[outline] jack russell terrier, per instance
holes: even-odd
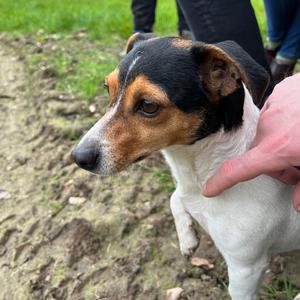
[[[213,199],[201,196],[201,187],[225,160],[241,154],[248,150],[255,136],[259,113],[254,103],[260,102],[269,83],[268,73],[260,66],[240,47],[232,41],[221,42],[215,45],[189,41],[174,37],[156,38],[150,35],[134,34],[127,43],[127,54],[115,70],[107,76],[105,82],[109,95],[110,103],[106,113],[85,135],[73,151],[72,157],[79,166],[96,174],[107,175],[123,170],[133,163],[141,160],[156,151],[161,150],[170,167],[176,182],[176,189],[171,198],[171,208],[175,221],[181,251],[184,256],[191,256],[198,244],[198,240],[192,228],[192,218],[198,222],[210,235],[227,263],[229,276],[229,292],[232,300],[255,300],[262,276],[269,262],[270,254],[300,249],[300,215],[292,207],[291,187],[264,175],[232,187]]]

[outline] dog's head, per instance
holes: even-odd
[[[244,84],[248,87],[256,101],[260,100],[268,83],[268,74],[237,45],[230,42],[213,45],[173,38],[153,38],[153,36],[136,34],[129,39],[127,46],[127,54],[116,69],[105,78],[110,101],[107,112],[85,135],[74,150],[72,155],[76,163],[81,167],[97,174],[110,174],[124,169],[131,164],[144,158],[156,151],[172,145],[179,144],[187,145],[218,131],[221,127],[226,131],[235,130],[243,123]],[[247,72],[236,59],[234,55],[227,54],[226,48],[233,48],[241,59],[249,65],[251,70],[256,70],[257,75],[262,78],[259,84],[254,84]]]

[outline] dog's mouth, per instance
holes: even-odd
[[[134,161],[133,163],[136,163],[141,161],[148,157],[150,154],[145,154],[140,156],[135,160]]]

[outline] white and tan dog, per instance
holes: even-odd
[[[192,227],[192,218],[199,222],[211,236],[227,263],[229,276],[229,292],[233,300],[257,300],[257,291],[264,271],[268,265],[271,254],[300,248],[300,216],[292,207],[290,187],[267,176],[260,176],[255,179],[241,183],[224,192],[211,200],[201,195],[202,186],[225,160],[243,153],[249,148],[255,136],[259,112],[253,101],[257,103],[261,100],[268,84],[268,73],[256,63],[234,42],[225,42],[214,45],[186,41],[176,38],[154,38],[150,36],[134,35],[129,41],[127,47],[128,53],[117,68],[106,79],[111,103],[106,114],[87,132],[73,152],[73,158],[79,166],[97,174],[110,174],[124,169],[133,162],[138,161],[158,150],[162,150],[176,181],[176,190],[171,198],[171,209],[174,217],[182,254],[190,256],[198,245],[198,241]]]

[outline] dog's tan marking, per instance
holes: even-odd
[[[145,76],[138,76],[128,87],[125,92],[124,97],[114,117],[110,122],[110,126],[107,129],[106,137],[109,142],[111,148],[110,152],[114,154],[112,158],[117,169],[121,170],[125,168],[140,157],[171,145],[180,144],[189,144],[193,142],[197,131],[203,121],[203,119],[200,114],[193,113],[189,114],[183,112],[176,107],[168,98],[162,89],[149,81]],[[158,115],[152,118],[148,118],[135,111],[136,104],[143,99],[148,99],[160,105],[161,109]]]
[[[205,89],[209,92],[211,100],[217,102],[221,98],[230,94],[240,87],[237,80],[240,79],[248,86],[248,81],[246,76],[243,71],[237,63],[229,57],[227,53],[222,50],[214,45],[207,44],[203,47],[207,50],[205,60],[202,66],[201,71],[201,76],[204,83]]]
[[[174,38],[171,42],[172,45],[178,48],[183,48],[190,49],[192,47],[193,43],[191,40],[188,40],[180,38]]]
[[[119,71],[120,70],[116,69],[106,77],[106,84],[108,85],[109,95],[109,104],[111,105],[116,101],[119,89]]]
[[[125,96],[123,101],[124,109],[127,111],[134,108],[139,101],[144,100],[149,100],[155,102],[163,107],[169,105],[170,101],[167,96],[165,92],[158,86],[149,81],[144,75],[140,75],[126,88]]]
[[[127,53],[132,50],[134,46],[137,41],[147,41],[155,39],[157,39],[154,34],[148,33],[149,34],[133,33],[135,34],[131,35],[127,41],[125,49],[126,54]]]
[[[138,40],[140,33],[133,33],[135,34],[131,35],[127,41],[125,48],[126,53],[127,53],[131,50],[132,50],[133,47],[136,41]]]

